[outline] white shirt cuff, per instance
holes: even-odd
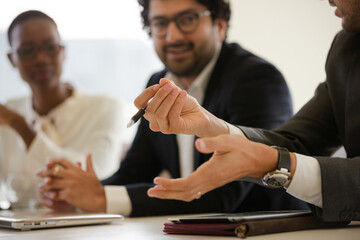
[[[132,210],[132,206],[131,203],[126,187],[122,186],[113,186],[107,185],[109,186],[104,186],[105,193],[107,206],[106,209],[106,213],[119,214],[120,214],[126,217],[129,216]]]
[[[225,121],[226,125],[227,124],[229,131],[230,135],[240,135],[245,136],[243,132],[237,127],[233,125],[228,123]]]
[[[293,177],[290,185],[287,192],[297,198],[314,205],[318,207],[322,208],[322,197],[321,192],[322,194],[321,183],[321,175],[320,166],[318,162],[315,158],[299,154],[295,154],[297,159],[296,170]]]

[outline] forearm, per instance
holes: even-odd
[[[201,128],[196,129],[195,135],[199,137],[214,137],[223,134],[229,134],[230,132],[229,128],[226,122],[222,119],[218,118],[203,108],[202,110],[204,114],[208,120],[206,125],[202,125]]]
[[[10,125],[22,138],[27,147],[28,149],[36,136],[36,134],[32,127],[30,127],[22,116],[20,116],[11,120]]]

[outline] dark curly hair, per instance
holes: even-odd
[[[230,5],[228,0],[197,0],[197,2],[203,5],[208,8],[208,9],[211,13],[211,16],[213,20],[219,18],[226,20],[228,24],[230,18],[231,12]],[[141,16],[143,25],[143,29],[144,29],[151,35],[149,27],[149,21],[148,17],[149,13],[149,4],[150,0],[138,0],[138,2],[142,9],[141,10]]]
[[[11,34],[16,25],[17,25],[26,21],[30,19],[39,18],[45,19],[48,20],[53,23],[56,27],[57,29],[57,25],[55,22],[51,17],[44,13],[40,11],[34,10],[31,10],[23,12],[16,17],[15,18],[11,23],[8,29],[7,36],[8,34],[8,40],[11,47]]]

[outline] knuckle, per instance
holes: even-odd
[[[153,123],[154,122],[150,122],[149,126],[152,131],[157,132],[159,131],[159,129],[158,125]]]
[[[164,134],[170,134],[170,132],[165,130],[160,131]]]
[[[166,113],[158,112],[155,114],[155,117],[159,120],[163,121],[167,120],[167,116]]]
[[[161,132],[164,134],[171,134],[171,132],[168,126],[164,126],[161,128]]]

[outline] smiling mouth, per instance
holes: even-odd
[[[188,44],[180,44],[182,45],[167,46],[165,52],[166,50],[167,55],[171,56],[173,58],[181,58],[185,56],[185,55],[189,53],[189,51],[193,48]]]
[[[176,45],[170,45],[166,47],[166,50],[170,52],[178,52],[190,49],[191,48],[190,44],[178,44]]]

